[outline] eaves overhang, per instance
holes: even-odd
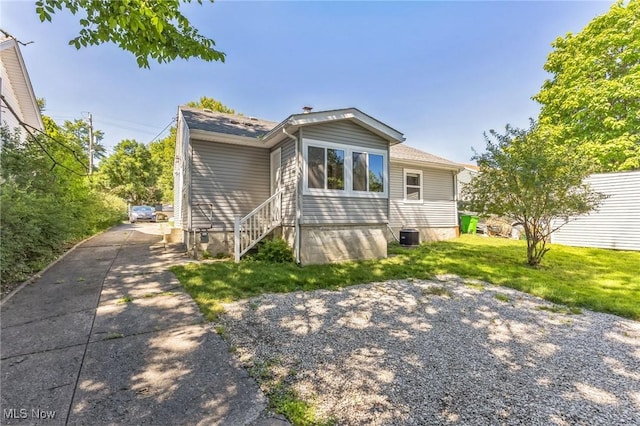
[[[213,142],[217,142],[235,145],[263,148],[270,148],[263,141],[258,138],[226,134],[197,129],[189,129],[189,138],[192,140],[199,140]]]
[[[19,111],[23,116],[19,118],[29,125],[41,131],[44,131],[44,125],[35,94],[22,56],[17,42],[13,38],[8,38],[0,42],[0,56],[11,85],[17,99]]]
[[[291,134],[295,133],[302,127],[310,125],[320,124],[337,121],[350,121],[357,124],[388,141],[390,145],[394,145],[398,143],[402,143],[405,139],[402,133],[385,124],[362,112],[356,108],[349,108],[336,110],[323,111],[312,113],[305,113],[292,115],[277,125],[262,137],[262,141],[268,146],[273,146]]]
[[[461,164],[447,164],[422,160],[409,160],[401,158],[394,158],[392,155],[390,158],[391,163],[398,164],[408,165],[416,167],[426,167],[438,169],[458,172],[463,171],[465,167]]]

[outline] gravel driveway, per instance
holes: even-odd
[[[347,425],[430,424],[622,425],[629,424],[640,425],[640,323],[615,316],[587,311],[577,314],[551,310],[555,305],[521,292],[476,282],[465,282],[455,277],[439,277],[440,281],[403,280],[355,286],[339,291],[321,291],[262,296],[226,305],[226,313],[222,318],[230,343],[245,366],[268,366],[272,374],[292,385],[302,398],[314,403],[320,416]]]

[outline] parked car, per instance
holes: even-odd
[[[130,211],[129,215],[129,219],[130,223],[134,223],[138,221],[146,221],[157,222],[157,217],[156,212],[154,208],[150,206],[133,206]]]

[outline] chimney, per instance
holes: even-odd
[[[312,111],[313,107],[307,106],[305,106],[301,109],[303,109],[304,114],[308,114]]]

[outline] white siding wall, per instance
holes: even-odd
[[[457,210],[455,198],[454,175],[452,171],[442,170],[403,164],[392,161],[390,173],[390,227],[427,228],[453,227],[457,226]],[[423,199],[422,203],[404,202],[404,169],[421,170],[423,174]]]
[[[599,210],[586,215],[571,219],[567,224],[552,234],[551,241],[555,243],[573,246],[594,247],[628,250],[640,250],[640,220],[638,216],[640,212],[640,171],[600,174],[593,175],[586,180],[591,186],[593,190],[606,194],[610,197],[604,200]]]
[[[217,230],[233,231],[235,217],[246,215],[263,202],[270,196],[270,157],[268,149],[232,145],[228,144],[204,141],[191,140],[192,154],[191,189],[191,228],[208,228],[210,224],[209,215],[210,207],[197,208],[196,203],[213,203],[213,227]]]
[[[303,195],[302,202],[302,212],[301,223],[306,224],[383,224],[388,222],[388,198],[335,197],[320,195]],[[304,127],[301,132],[303,139],[310,139],[327,142],[377,149],[386,151],[388,160],[389,146],[386,140],[351,122],[344,121]]]
[[[189,129],[185,124],[181,114],[178,124],[175,156],[177,160],[174,165],[177,170],[174,169],[174,227],[181,229],[186,229],[188,215],[187,211],[188,205],[188,201],[189,165]]]

